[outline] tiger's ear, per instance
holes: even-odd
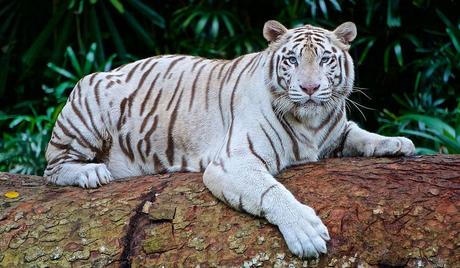
[[[343,43],[344,44],[348,45],[355,39],[357,34],[357,30],[355,24],[352,22],[345,22],[337,27],[333,32],[339,41]]]
[[[272,42],[276,40],[282,35],[288,31],[287,28],[277,21],[275,20],[268,20],[264,25],[263,31],[263,35],[264,37],[267,41]]]

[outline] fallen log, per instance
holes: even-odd
[[[41,177],[0,173],[0,267],[34,266],[39,267],[106,267],[140,267],[145,266],[188,267],[204,266],[215,267],[241,266],[248,267],[268,266],[282,267],[292,265],[296,267],[316,266],[365,267],[399,266],[418,267],[460,267],[460,156],[435,155],[404,158],[352,158],[332,159],[290,168],[277,177],[301,201],[314,207],[328,228],[332,238],[328,245],[328,253],[317,260],[300,260],[290,254],[277,228],[263,220],[233,210],[215,199],[203,186],[200,173],[183,173],[138,177],[115,182],[97,189],[86,190],[75,187],[59,187],[46,185]],[[8,198],[3,195],[10,191],[18,191],[18,198]]]

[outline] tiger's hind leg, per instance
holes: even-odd
[[[75,185],[79,186],[83,188],[95,188],[108,183],[112,180],[111,174],[104,163],[89,163],[85,164],[77,163],[72,163],[70,162],[59,165],[59,170],[53,174],[48,175],[50,176],[45,176],[49,182],[59,185]]]
[[[86,188],[94,188],[110,182],[113,178],[105,163],[110,147],[110,143],[97,141],[93,145],[88,138],[91,134],[83,132],[74,135],[71,128],[63,130],[59,127],[66,127],[57,123],[55,127],[53,135],[47,149],[46,156],[48,161],[48,165],[44,173],[44,177],[51,183],[59,185],[74,185]],[[67,133],[69,136],[60,136]]]
[[[93,146],[86,137],[91,134],[86,135],[82,132],[78,133],[84,137],[73,136],[69,137],[65,136],[61,139],[58,133],[61,131],[58,124],[55,127],[53,135],[46,152],[46,157],[48,161],[48,165],[44,173],[44,176],[48,182],[59,185],[74,185],[86,188],[95,188],[110,182],[113,178],[105,163],[107,155],[110,148],[104,141],[101,145],[99,141]],[[65,130],[69,132],[68,134],[72,133],[70,128]]]
[[[74,97],[79,95],[82,90],[79,83],[61,112],[54,127],[51,139],[46,150],[46,157],[48,164],[45,170],[44,175],[48,182],[59,185],[74,185],[86,188],[94,188],[111,181],[113,177],[106,164],[108,160],[112,142],[111,137],[106,129],[105,125],[98,106],[89,101],[88,91],[84,92],[82,97]]]

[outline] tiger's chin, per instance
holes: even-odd
[[[311,98],[302,102],[292,102],[292,107],[290,112],[298,119],[308,119],[314,117],[320,116],[326,113],[328,113],[332,110],[341,107],[339,100],[332,98],[322,99],[320,100]]]

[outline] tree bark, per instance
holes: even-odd
[[[300,201],[313,207],[329,229],[331,239],[328,243],[328,253],[317,260],[300,260],[290,254],[278,229],[262,219],[232,210],[214,198],[202,184],[200,173],[182,173],[137,177],[111,183],[97,189],[87,190],[75,187],[58,187],[45,184],[41,177],[0,173],[0,267],[36,266],[59,267],[150,266],[181,267],[195,267],[199,265],[206,267],[251,266],[283,267],[291,264],[297,267],[315,266],[366,267],[398,266],[419,267],[460,267],[460,156],[435,155],[404,158],[350,158],[332,159],[290,168],[277,177]],[[6,198],[3,193],[16,190],[21,195],[17,198]]]

